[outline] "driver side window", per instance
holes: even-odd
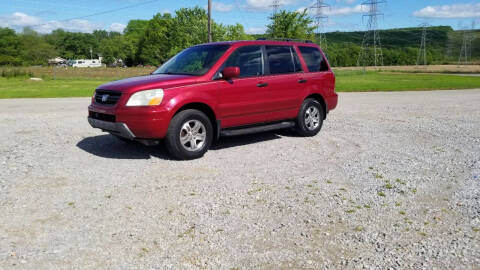
[[[240,77],[248,77],[259,76],[264,75],[264,64],[262,51],[261,46],[245,46],[237,49],[228,59],[225,63],[223,67],[240,67]]]

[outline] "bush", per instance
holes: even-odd
[[[29,78],[33,77],[33,73],[31,71],[27,71],[19,69],[2,69],[0,75],[0,77],[6,78],[25,77]]]

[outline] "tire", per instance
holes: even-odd
[[[324,113],[322,105],[316,100],[312,98],[306,98],[302,104],[296,120],[296,132],[300,135],[306,137],[314,136],[319,133],[322,127],[324,117]]]
[[[208,150],[213,140],[213,129],[211,121],[203,112],[193,109],[187,109],[176,114],[172,119],[169,126],[165,140],[167,150],[176,158],[182,160],[188,160],[202,157]]]

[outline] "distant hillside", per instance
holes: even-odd
[[[386,65],[411,65],[416,64],[422,35],[422,28],[415,27],[413,28],[403,28],[383,30],[379,30],[385,66]],[[457,63],[458,61],[463,41],[463,30],[454,30],[449,26],[432,26],[427,29],[427,60],[429,64],[438,64]],[[327,47],[326,52],[330,61],[333,66],[356,66],[365,32],[366,31],[356,31],[354,32],[330,32],[326,34],[327,40]],[[472,38],[469,59],[476,62],[480,61],[480,29],[472,31]],[[252,35],[256,38],[265,37],[265,34],[259,35]]]
[[[381,30],[380,29],[381,45],[387,48],[408,47],[419,47],[422,33],[422,28],[401,28],[397,29]],[[449,40],[449,35],[455,31],[449,26],[436,26],[434,27],[429,27],[427,33],[428,42],[430,46],[438,48],[441,47],[445,47]],[[359,31],[357,32],[331,32],[326,34],[327,40],[330,43],[342,43],[349,42],[354,44],[361,45],[365,32],[363,31]]]

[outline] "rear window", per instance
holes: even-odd
[[[298,59],[298,57],[293,47],[289,46],[266,46],[266,52],[267,52],[270,74],[279,74],[292,73],[302,71],[302,69]]]
[[[300,46],[299,48],[302,55],[307,65],[309,72],[313,72],[326,71],[328,70],[328,67],[326,61],[323,56],[318,49],[319,48],[314,47],[310,47]]]

